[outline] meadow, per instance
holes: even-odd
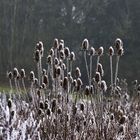
[[[108,53],[109,54],[104,54],[104,48],[100,47],[96,50],[90,45],[88,40],[84,39],[79,49],[82,51],[84,59],[83,66],[85,69],[87,75],[88,83],[85,85],[81,78],[82,74],[79,67],[75,67],[74,64],[76,60],[76,54],[67,47],[65,45],[64,40],[55,39],[46,59],[46,68],[42,68],[42,59],[44,59],[44,47],[42,42],[40,40],[36,45],[34,51],[34,60],[36,64],[37,73],[31,71],[28,75],[25,70],[15,68],[7,73],[7,77],[9,80],[10,91],[0,92],[0,139],[3,140],[140,140],[140,112],[139,114],[140,107],[139,100],[140,86],[137,80],[133,82],[131,90],[128,89],[128,85],[125,79],[118,78],[119,64],[122,55],[125,55],[122,39],[117,38],[114,42],[114,45],[108,48]],[[110,70],[108,74],[110,78],[110,82],[109,86],[104,79],[104,67],[99,60],[106,55],[107,55],[110,63]],[[93,59],[97,58],[97,63],[95,68],[93,68]],[[28,87],[24,86],[26,81],[29,83]],[[115,59],[115,64],[113,65],[113,59]]]

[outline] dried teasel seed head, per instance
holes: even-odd
[[[119,38],[118,37],[115,41],[115,47],[117,51],[121,48],[123,47],[123,43],[121,39]]]
[[[42,72],[43,75],[46,75],[47,73],[46,69],[43,69]]]
[[[80,103],[80,110],[83,111],[84,111],[85,106],[84,103]]]
[[[36,50],[39,50],[41,57],[43,57],[44,49],[43,42],[41,41],[39,41],[36,46]]]
[[[52,49],[50,49],[49,56],[50,54],[53,58],[54,54],[54,50]]]
[[[57,111],[58,114],[61,114],[62,113],[62,109],[60,108],[58,108]]]
[[[61,50],[64,50],[64,42],[60,42],[58,48],[59,52]]]
[[[77,80],[75,78],[73,81],[73,86],[76,87],[77,87]]]
[[[59,65],[56,69],[56,72],[59,77],[61,74],[61,67]]]
[[[43,101],[40,101],[39,106],[41,109],[44,109],[44,105]]]
[[[120,125],[119,128],[118,135],[120,133],[124,133],[124,125]]]
[[[52,63],[52,56],[50,55],[48,55],[47,59],[47,63],[51,65]]]
[[[12,101],[9,97],[8,102],[8,104],[9,110],[12,106]]]
[[[65,55],[68,59],[70,56],[70,51],[68,47],[65,47],[64,50]]]
[[[69,78],[70,83],[73,83],[73,77],[71,75]]]
[[[12,117],[14,116],[15,112],[13,109],[10,114]]]
[[[104,48],[102,47],[103,46],[99,47],[98,51],[98,55],[101,56],[102,56],[104,52]]]
[[[45,109],[48,109],[49,104],[48,106],[48,102],[45,101],[44,105]]]
[[[103,80],[101,82],[101,88],[105,93],[107,89],[107,87],[106,82]]]
[[[126,121],[126,116],[124,115],[120,118],[119,122],[120,124],[124,124]]]
[[[75,115],[77,111],[77,106],[73,104],[72,106],[72,110],[74,116]]]
[[[59,65],[59,61],[57,57],[55,57],[54,62],[55,65]]]
[[[17,78],[19,73],[17,68],[14,68],[13,73],[13,77],[16,78]]]
[[[23,69],[21,69],[21,74],[20,72],[21,78],[25,78],[26,77],[25,70]]]
[[[30,81],[34,82],[35,78],[35,75],[33,71],[31,71],[30,74]]]
[[[89,48],[89,41],[86,39],[84,39],[82,43],[82,50],[88,50]]]
[[[104,71],[101,63],[98,63],[97,68],[97,72],[99,72],[102,77],[104,75]]]
[[[118,50],[117,54],[120,56],[122,56],[124,53],[124,51],[122,47]]]
[[[56,49],[57,49],[59,45],[58,39],[56,38],[54,39],[53,48]]]
[[[38,83],[38,79],[36,78],[34,78],[34,85],[36,85],[37,87]]]
[[[63,61],[65,58],[65,54],[63,50],[60,50],[60,57]]]
[[[80,77],[81,77],[81,73],[79,67],[76,67],[76,73],[75,73],[77,78]]]
[[[112,56],[114,55],[114,50],[112,46],[110,46],[109,49],[109,55]]]
[[[67,74],[68,78],[68,80],[71,76],[71,72],[68,72],[68,76]]]
[[[49,107],[46,112],[46,113],[49,117],[51,115],[51,111]]]
[[[43,113],[43,111],[40,107],[38,110],[38,115],[44,114]]]
[[[44,82],[47,87],[49,84],[49,80],[48,75],[44,75],[43,78],[43,84]]]
[[[82,80],[79,78],[77,80],[77,86],[82,86],[83,84]]]
[[[89,55],[92,56],[96,55],[95,54],[95,50],[92,46],[89,51]]]
[[[95,76],[95,80],[98,84],[101,80],[101,76],[99,72],[96,72]]]
[[[86,96],[89,96],[90,94],[90,87],[88,86],[85,87],[85,92],[84,92]]]
[[[66,70],[66,66],[63,62],[62,66],[62,70]]]
[[[110,120],[114,120],[114,114],[111,114],[110,116]]]
[[[76,53],[72,52],[70,54],[70,61],[75,61],[76,59],[75,58],[75,54]]]
[[[57,103],[56,99],[53,99],[51,103],[51,110],[54,114],[54,112],[56,108]]]
[[[46,84],[44,83],[42,83],[41,87],[42,85],[42,89],[46,89]]]
[[[92,95],[93,91],[93,85],[90,85],[90,92]]]
[[[7,75],[8,78],[11,79],[13,78],[13,76],[12,72],[8,72]]]
[[[34,56],[36,62],[39,62],[40,58],[40,54],[39,50],[36,50]]]
[[[131,83],[135,86],[138,84],[138,80],[135,80]]]
[[[36,92],[39,98],[41,97],[41,90],[39,88]]]
[[[64,77],[63,84],[63,89],[66,90],[68,89],[68,78],[66,77]]]

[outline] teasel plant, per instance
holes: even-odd
[[[92,62],[94,61],[92,61],[94,54],[95,56],[95,51],[94,47],[90,47],[89,51],[90,59],[90,65],[89,78],[89,86],[91,86],[92,74]]]
[[[66,59],[67,67],[67,77],[68,75],[69,70],[70,72],[69,65],[70,53],[70,51],[68,47],[65,47],[64,50],[65,55]]]
[[[117,85],[115,84],[117,84],[118,70],[119,63],[120,57],[124,54],[123,43],[121,39],[117,38],[115,41],[116,57],[116,68],[115,75],[114,84],[115,88]]]
[[[70,71],[72,75],[73,63],[76,59],[75,54],[73,51],[70,53],[69,63],[70,61]]]
[[[98,66],[99,61],[100,63],[100,58],[103,54],[104,52],[104,48],[102,46],[98,48],[97,53],[97,60],[96,71],[97,73]]]
[[[114,50],[112,46],[109,47],[109,51],[110,63],[110,68],[111,82],[111,94],[113,90],[113,72],[112,59],[114,54]]]
[[[11,71],[9,72],[7,72],[7,76],[9,80],[10,90],[12,91],[10,91],[12,94],[13,90],[12,81],[13,75]]]
[[[27,94],[27,92],[25,84],[25,80],[26,76],[25,71],[24,69],[21,69],[20,73],[22,84],[25,94]]]
[[[90,77],[88,65],[87,58],[87,52],[89,49],[89,41],[86,39],[84,39],[82,43],[81,49],[82,49],[84,53],[84,57],[86,68],[88,79],[88,81],[90,81]]]
[[[13,76],[15,84],[16,91],[17,95],[19,93],[18,84],[17,80],[19,73],[17,68],[14,68],[13,72]]]
[[[42,58],[44,54],[44,47],[42,42],[40,40],[36,45],[34,57],[35,57],[35,60],[37,64],[38,80],[39,84],[40,85],[41,85],[42,77]]]

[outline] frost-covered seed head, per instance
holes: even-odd
[[[84,50],[84,51],[89,49],[89,41],[86,39],[84,39],[82,43],[82,50]]]
[[[117,51],[121,48],[123,47],[123,43],[121,39],[119,38],[118,37],[115,41],[115,47]]]
[[[70,56],[70,51],[68,47],[65,47],[64,52],[66,57],[69,58]]]
[[[16,78],[17,78],[19,73],[17,68],[14,68],[13,73],[13,77]]]
[[[76,53],[72,52],[70,54],[70,61],[75,61],[75,54]]]
[[[86,86],[85,89],[85,95],[88,96],[90,95],[90,90],[89,86]]]
[[[54,39],[53,48],[56,49],[57,49],[59,45],[58,40],[57,38]]]
[[[112,46],[110,46],[109,49],[109,55],[112,56],[114,55],[114,50]]]
[[[23,69],[21,69],[21,75],[20,73],[21,77],[21,78],[25,78],[26,77],[25,72],[25,70]]]
[[[95,54],[95,50],[92,46],[90,49],[89,55],[90,53],[90,56],[94,56]]]
[[[105,93],[107,89],[107,87],[106,82],[103,80],[101,82],[101,88]]]
[[[101,76],[99,72],[96,72],[95,76],[95,80],[98,84],[101,80]]]
[[[104,75],[104,71],[101,63],[98,63],[97,68],[97,72],[99,72],[102,77]]]
[[[47,59],[47,63],[51,65],[52,63],[52,56],[50,55],[48,55]]]
[[[79,67],[76,67],[76,75],[77,79],[79,77],[81,77],[81,73]]]
[[[102,56],[104,52],[104,48],[102,47],[103,46],[99,47],[98,51],[98,55],[101,56]]]
[[[7,74],[9,79],[12,79],[13,77],[13,76],[12,72],[8,72],[8,74]]]

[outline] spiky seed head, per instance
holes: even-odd
[[[34,78],[34,85],[36,85],[37,87],[38,83],[38,79],[36,78]]]
[[[66,77],[64,77],[63,84],[63,89],[66,90],[68,89],[68,78]]]
[[[17,68],[14,68],[13,73],[13,77],[16,78],[17,78],[19,73]]]
[[[21,74],[20,72],[21,78],[25,78],[26,77],[25,70],[23,69],[21,69]]]
[[[55,65],[59,65],[59,61],[57,57],[55,57],[54,62]]]
[[[81,73],[79,67],[76,67],[76,73],[75,73],[77,78],[80,77],[81,77]]]
[[[114,120],[114,114],[111,114],[110,116],[110,120]]]
[[[77,86],[82,86],[83,84],[82,80],[79,78],[77,80]]]
[[[123,43],[121,39],[119,38],[118,37],[115,41],[115,47],[117,51],[121,48],[123,47]]]
[[[94,56],[96,51],[95,50],[92,46],[90,49],[89,55],[90,53],[90,56]]]
[[[44,75],[43,78],[43,84],[44,82],[47,87],[49,84],[49,80],[48,75]]]
[[[89,48],[89,43],[88,39],[84,39],[82,43],[82,50],[88,50]]]
[[[56,49],[57,49],[59,45],[58,39],[56,38],[54,39],[53,48]]]
[[[71,76],[71,72],[68,72],[68,78],[72,77]]]
[[[106,82],[103,80],[101,82],[101,88],[105,93],[107,89],[107,87]]]
[[[70,56],[70,51],[68,47],[65,47],[64,51],[66,58],[69,58]]]
[[[13,109],[10,114],[12,117],[14,116],[15,112]]]
[[[42,83],[41,87],[42,85],[42,89],[46,89],[46,87],[47,87],[45,83]]]
[[[53,58],[54,54],[54,50],[52,49],[50,49],[49,56],[50,54]]]
[[[73,81],[73,86],[76,87],[77,87],[77,80],[75,78]]]
[[[48,55],[47,59],[47,63],[51,65],[52,63],[52,56],[50,55]]]
[[[120,125],[119,128],[118,134],[123,133],[124,133],[124,125]]]
[[[59,115],[62,113],[62,109],[60,108],[59,109],[58,107],[57,112]]]
[[[104,48],[102,47],[103,46],[99,47],[98,51],[98,55],[101,56],[102,56],[104,52]]]
[[[131,83],[135,86],[138,84],[138,80],[135,80]]]
[[[120,124],[124,124],[126,121],[126,116],[124,115],[120,118],[119,122]]]
[[[98,63],[97,68],[97,72],[99,72],[101,76],[104,76],[104,71],[101,63]]]
[[[48,109],[48,103],[45,101],[44,105],[45,109]]]
[[[51,103],[52,108],[52,112],[54,112],[56,107],[57,103],[56,99],[53,99]]]
[[[8,73],[7,75],[10,80],[11,78],[12,80],[13,76],[12,72],[8,72]]]
[[[30,81],[34,82],[35,78],[35,75],[33,71],[31,71],[30,74]]]
[[[40,107],[38,110],[38,115],[44,114],[43,113],[43,111]]]
[[[63,61],[65,58],[65,54],[63,50],[60,50],[60,57]]]
[[[44,103],[41,101],[40,100],[39,107],[42,109],[44,109]]]
[[[90,92],[92,95],[93,91],[93,85],[90,85]]]
[[[91,87],[87,86],[85,88],[85,95],[88,96],[90,95],[90,88]]]
[[[83,111],[84,111],[85,106],[84,103],[80,103],[80,110]]]
[[[12,106],[12,101],[9,97],[8,102],[8,104],[9,110]]]
[[[109,55],[112,56],[114,55],[114,50],[112,46],[110,46],[109,49]]]
[[[41,57],[43,57],[44,49],[43,42],[41,41],[39,41],[36,46],[36,50],[39,50]]]
[[[124,53],[124,51],[122,47],[118,50],[118,53],[116,53],[120,56],[122,56]]]
[[[59,65],[56,69],[56,72],[59,77],[61,73],[61,67]]]
[[[39,50],[36,50],[34,55],[36,63],[37,62],[39,62],[40,58],[40,54]]]
[[[72,110],[74,116],[75,115],[77,111],[77,106],[73,104],[72,106]]]
[[[64,50],[64,43],[62,42],[60,42],[58,48],[59,52],[61,50]]]
[[[19,80],[21,76],[20,76],[19,72],[18,75],[16,79]]]
[[[41,90],[39,88],[36,92],[39,98],[41,97]]]
[[[62,70],[66,70],[66,66],[64,62],[62,65]]]
[[[75,61],[76,59],[75,58],[75,54],[76,53],[72,52],[70,54],[70,61]]]
[[[98,84],[101,80],[101,76],[99,72],[96,72],[95,77],[96,84],[97,82]]]
[[[46,69],[43,69],[42,72],[43,75],[46,75],[47,73]]]
[[[46,112],[46,113],[49,117],[51,115],[51,111],[49,107]]]

